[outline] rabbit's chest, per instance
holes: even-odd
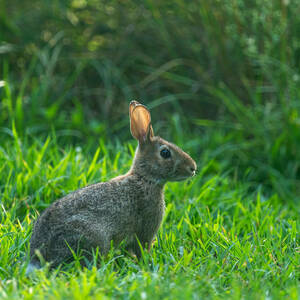
[[[165,206],[164,197],[162,191],[149,190],[145,192],[143,199],[138,203],[137,210],[136,228],[138,233],[143,236],[147,239],[152,239],[156,233],[161,223],[164,214]]]

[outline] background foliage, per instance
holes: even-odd
[[[97,292],[107,294],[110,286],[116,286],[129,297],[140,297],[143,291],[150,292],[163,277],[169,282],[162,290],[163,295],[178,297],[183,293],[179,286],[170,292],[171,282],[186,282],[190,297],[200,292],[207,296],[207,290],[222,298],[232,291],[234,297],[260,295],[260,290],[264,290],[263,297],[288,295],[297,298],[297,281],[296,262],[299,257],[300,143],[300,0],[223,0],[165,1],[33,0],[29,1],[1,0],[0,5],[0,162],[1,246],[0,274],[8,288],[0,296],[31,298],[32,288],[25,278],[12,280],[20,271],[24,277],[24,265],[16,267],[18,259],[25,257],[33,218],[54,200],[70,191],[95,181],[108,179],[128,169],[133,152],[127,114],[129,100],[138,99],[151,109],[155,132],[178,144],[193,155],[199,166],[199,176],[194,183],[168,185],[166,198],[176,202],[168,204],[170,212],[161,235],[162,243],[157,246],[151,263],[137,266],[128,260],[104,262],[103,289]],[[34,291],[41,296],[48,287],[56,298],[64,293],[66,281],[78,275],[70,285],[84,288],[88,277],[92,287],[99,275],[95,270],[78,274],[71,268],[63,280],[56,282],[55,276],[44,286],[42,273]],[[199,266],[205,266],[200,270],[202,287],[198,289]],[[191,249],[200,239],[204,245]],[[112,277],[115,272],[122,275],[116,279]],[[25,290],[17,292],[18,283]],[[178,199],[178,195],[184,199],[184,205]],[[110,296],[121,296],[114,291]]]
[[[300,45],[298,37],[300,32],[299,0],[267,1],[177,1],[88,1],[84,0],[62,1],[21,1],[1,1],[0,48],[3,80],[8,83],[1,91],[1,108],[0,123],[2,127],[11,127],[11,120],[15,119],[17,129],[24,133],[45,134],[55,127],[68,140],[72,139],[81,142],[88,137],[102,137],[125,140],[129,137],[127,114],[128,100],[139,99],[153,109],[155,127],[159,132],[170,136],[175,123],[185,131],[189,140],[196,136],[202,139],[205,134],[213,135],[217,131],[222,141],[213,138],[205,143],[200,142],[202,151],[209,149],[208,155],[228,158],[229,165],[248,173],[249,179],[270,186],[289,198],[293,197],[289,192],[299,192],[299,126],[299,90]]]

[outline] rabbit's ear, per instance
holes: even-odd
[[[136,101],[132,101],[130,104],[129,108],[130,120],[130,126],[131,132],[133,137],[139,141],[140,143],[144,143],[150,140],[153,136],[153,130],[151,124],[151,118],[149,110],[143,105],[139,103]]]

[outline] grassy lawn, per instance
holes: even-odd
[[[262,186],[252,185],[245,180],[235,178],[222,169],[222,162],[210,160],[203,156],[195,157],[200,167],[198,176],[192,180],[182,183],[169,183],[166,187],[166,214],[157,238],[150,253],[145,252],[142,260],[137,262],[120,249],[113,249],[107,258],[99,258],[95,252],[95,262],[88,268],[81,268],[78,260],[69,265],[62,266],[60,270],[50,272],[45,268],[37,272],[33,278],[26,278],[25,271],[28,261],[29,240],[33,223],[41,211],[56,199],[78,188],[94,182],[110,179],[120,173],[126,172],[130,165],[134,149],[134,144],[113,145],[103,141],[94,141],[100,145],[95,152],[71,145],[63,147],[53,133],[48,139],[19,138],[17,132],[13,127],[0,147],[1,216],[0,235],[0,299],[38,299],[44,297],[50,299],[104,299],[108,298],[133,299],[220,299],[230,298],[239,299],[275,299],[279,298],[299,299],[299,224],[299,208],[292,202],[287,202],[274,193],[265,193]]]

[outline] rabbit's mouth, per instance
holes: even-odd
[[[195,173],[191,174],[193,175],[180,176],[176,176],[170,179],[169,181],[183,181],[192,177],[194,177]]]
[[[188,166],[183,169],[185,170],[182,170],[182,169],[174,173],[170,181],[183,181],[190,178],[194,177],[196,174],[196,167],[194,166]]]

